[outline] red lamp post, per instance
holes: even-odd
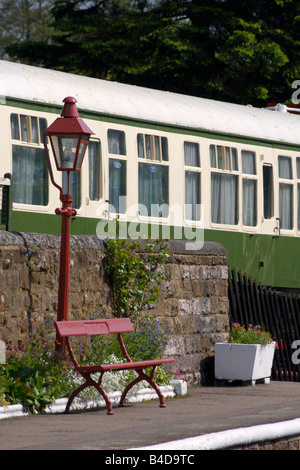
[[[57,321],[68,321],[69,280],[70,240],[70,218],[77,214],[76,210],[72,209],[72,196],[69,192],[69,175],[71,171],[80,171],[85,153],[89,142],[90,137],[93,133],[87,125],[80,119],[76,105],[77,100],[72,97],[67,97],[62,101],[65,103],[60,117],[55,120],[46,130],[43,136],[44,145],[48,168],[51,181],[56,188],[60,191],[60,199],[62,203],[62,208],[56,209],[55,213],[62,216],[61,235],[60,266]],[[67,172],[68,189],[67,194],[63,193],[63,189],[54,180],[52,168],[47,145],[47,138],[49,138],[57,170]],[[56,351],[64,350],[64,339],[56,335]]]

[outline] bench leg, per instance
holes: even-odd
[[[107,414],[109,415],[113,415],[112,405],[108,395],[107,394],[100,384],[97,384],[93,386],[97,389],[104,399],[106,403],[107,409]]]
[[[72,403],[75,397],[83,390],[89,386],[89,384],[85,383],[84,383],[74,391],[72,393],[69,398],[66,406],[64,414],[65,413],[69,413],[69,410]]]
[[[123,392],[119,403],[119,407],[125,406],[124,405],[124,401],[127,394],[131,388],[139,382],[144,380],[147,381],[156,392],[158,396],[160,403],[159,407],[166,407],[164,397],[161,391],[156,383],[153,378],[154,372],[156,366],[154,366],[150,377],[146,375],[143,371],[139,369],[135,369],[135,372],[139,375],[134,380],[127,385]]]
[[[166,405],[165,402],[164,397],[160,389],[156,383],[153,378],[149,378],[145,373],[145,379],[152,387],[156,392],[159,398],[160,404],[159,406],[163,408],[167,406]]]
[[[124,406],[124,401],[128,392],[129,392],[132,387],[142,380],[144,380],[139,376],[138,376],[131,382],[127,385],[123,392],[118,406],[120,407]]]
[[[100,375],[99,381],[98,383],[93,380],[90,376],[90,374],[86,374],[82,373],[81,375],[86,379],[86,382],[76,389],[71,395],[68,401],[66,406],[65,413],[68,413],[72,402],[74,399],[81,391],[90,386],[93,386],[102,396],[105,401],[107,409],[107,414],[109,415],[113,415],[112,405],[108,395],[107,394],[101,385],[102,376],[103,374]]]

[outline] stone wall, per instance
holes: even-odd
[[[213,365],[214,343],[225,339],[229,326],[227,284],[228,280],[227,257],[225,250],[220,244],[207,242],[200,251],[186,251],[184,241],[169,241],[169,248],[172,254],[166,264],[168,278],[162,285],[158,301],[151,314],[159,319],[162,328],[167,328],[171,333],[166,355],[176,356],[176,366],[180,371],[180,376],[190,383],[209,382],[213,377]],[[37,326],[49,319],[56,320],[60,249],[60,237],[50,235],[0,232],[0,340],[14,345],[25,340],[32,327]],[[95,236],[71,236],[69,319],[74,320],[95,316],[108,317],[113,316],[109,298],[110,287],[102,266],[104,255],[104,242]]]

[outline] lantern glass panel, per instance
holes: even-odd
[[[82,136],[79,148],[78,157],[76,167],[77,170],[80,170],[87,147],[88,147],[89,137],[88,135],[83,135],[85,136]]]
[[[56,136],[54,135],[50,137],[52,142],[53,149],[58,169],[63,170],[69,170],[76,169],[74,166],[78,141],[78,136]]]

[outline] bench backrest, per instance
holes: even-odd
[[[80,321],[76,320],[72,321],[59,321],[55,323],[58,332],[61,337],[77,336],[92,335],[109,334],[118,333],[133,332],[133,326],[129,318],[114,318],[112,319],[106,319],[84,320]]]

